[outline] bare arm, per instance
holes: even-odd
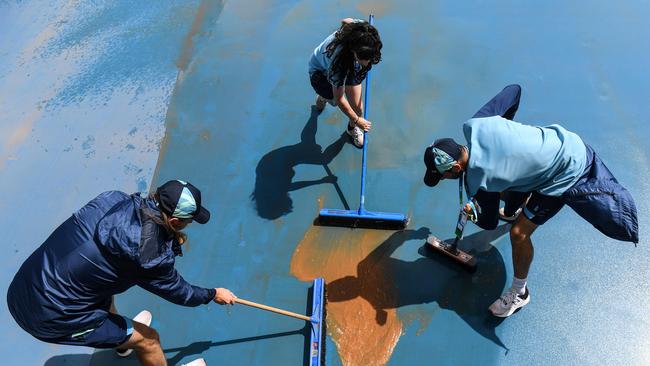
[[[345,86],[335,87],[337,86],[332,86],[334,98],[335,101],[340,110],[352,121],[356,121],[359,116],[349,103],[345,95]]]
[[[355,124],[364,130],[369,131],[371,127],[371,122],[367,120],[361,116],[362,111],[355,111],[348,101],[345,95],[345,86],[335,87],[337,86],[332,86],[334,98],[334,100],[339,108],[349,119],[351,124]]]

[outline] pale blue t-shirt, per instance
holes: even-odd
[[[335,51],[331,58],[327,56],[326,50],[328,46],[335,38],[336,32],[335,32],[330,35],[321,43],[315,48],[310,59],[309,64],[309,73],[311,74],[315,71],[320,71],[327,75],[332,63],[333,59],[339,50],[335,50]]]
[[[526,125],[497,116],[470,119],[463,124],[463,131],[467,141],[470,155],[466,174],[468,193],[473,196],[480,189],[489,192],[515,191],[520,192],[536,192],[551,196],[559,196],[576,183],[586,167],[586,146],[578,135],[556,124],[544,127]]]

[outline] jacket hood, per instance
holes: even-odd
[[[98,222],[95,235],[97,243],[117,257],[137,263],[140,267],[149,268],[166,264],[173,264],[175,255],[173,249],[175,241],[159,223],[162,217],[153,199],[143,198],[137,194],[133,194],[127,199],[118,203],[110,209],[102,219]]]

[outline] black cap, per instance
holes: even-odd
[[[188,182],[177,180],[171,180],[156,189],[159,200],[159,208],[166,214],[172,217],[184,219],[191,219],[201,224],[207,223],[210,218],[210,212],[201,205],[201,192],[194,186]]]
[[[436,186],[442,177],[442,174],[438,170],[435,163],[435,159],[437,155],[433,150],[434,147],[445,152],[457,161],[461,158],[462,146],[450,138],[441,138],[443,139],[438,139],[431,145],[425,149],[424,156],[424,162],[426,166],[425,174],[423,179],[425,184],[430,187]]]

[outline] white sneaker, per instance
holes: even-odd
[[[207,366],[207,364],[203,358],[198,358],[200,359],[197,359],[188,363],[181,365],[184,366]]]
[[[517,309],[521,308],[530,302],[530,296],[527,286],[523,295],[517,294],[512,288],[503,293],[500,298],[495,301],[489,308],[493,315],[499,317],[507,317],[513,314]]]
[[[319,112],[322,112],[328,103],[332,106],[336,108],[336,102],[335,104],[334,100],[330,100],[326,99],[319,95],[318,94],[315,103],[316,107]]]
[[[134,321],[150,326],[150,325],[152,321],[152,315],[149,311],[145,310],[143,310],[134,317],[133,320]],[[132,349],[128,349],[122,350],[116,348],[115,350],[118,356],[123,357],[128,357],[133,351]]]
[[[364,141],[364,134],[363,130],[359,127],[355,126],[351,129],[349,125],[348,124],[348,128],[346,130],[347,134],[352,137],[353,143],[356,147],[361,148],[363,147]]]
[[[505,216],[505,212],[503,207],[502,207],[500,208],[499,209],[499,219],[506,222],[514,222],[521,213],[522,212],[522,208],[518,208],[512,216]]]
[[[318,94],[315,103],[316,109],[320,112],[322,112],[326,106],[327,102],[324,98],[319,95]]]

